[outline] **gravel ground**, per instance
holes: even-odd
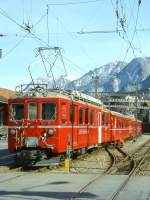
[[[130,154],[131,153],[135,151],[147,141],[150,140],[150,135],[143,135],[139,137],[138,137],[136,141],[135,142],[131,140],[126,142],[123,148],[124,151]]]

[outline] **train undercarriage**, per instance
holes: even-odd
[[[60,155],[51,155],[47,150],[41,149],[23,149],[21,150],[16,152],[15,161],[15,165],[25,167],[41,166],[58,165],[60,162],[62,156]]]

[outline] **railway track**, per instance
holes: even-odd
[[[83,174],[87,174],[91,173],[94,174],[98,174],[102,173],[109,167],[110,159],[108,156],[108,155],[104,148],[98,148],[98,149],[94,151],[89,154],[85,154],[85,155],[77,157],[77,159],[71,161],[70,170],[71,173]]]
[[[12,155],[5,155],[0,157],[0,166],[10,166],[14,164],[15,160],[15,154],[10,154]]]
[[[132,154],[129,158],[131,160],[132,164],[131,166],[130,164],[130,170],[128,171],[128,175],[127,177],[122,183],[119,187],[107,200],[113,200],[117,199],[122,191],[124,191],[124,190],[129,182],[131,178],[132,177],[138,175],[139,175],[139,172],[140,174],[142,169],[141,166],[144,166],[145,168],[145,163],[148,163],[144,161],[148,160],[146,159],[149,158],[150,160],[150,155],[149,157],[150,151],[150,140],[147,142],[143,145],[142,145],[140,149]]]
[[[109,174],[114,166],[115,166],[116,162],[116,158],[115,154],[114,154],[106,147],[105,149],[108,154],[110,158],[110,162],[108,167],[104,169],[102,173],[98,174],[98,176],[97,176],[83,187],[84,188],[80,188],[82,189],[78,191],[75,196],[71,197],[69,200],[77,199],[83,192],[87,190],[90,185],[95,183],[98,179],[102,178],[107,174]]]
[[[120,174],[118,175],[124,174],[122,175],[127,175],[127,178],[126,178],[115,192],[106,199],[109,200],[114,200],[118,198],[120,194],[125,188],[129,181],[132,176],[141,175],[143,169],[144,172],[148,170],[145,170],[148,164],[150,169],[150,165],[149,162],[145,162],[149,159],[150,162],[150,140],[144,144],[137,150],[130,155],[129,155],[121,149],[117,147],[116,147],[115,151],[113,150],[106,149],[106,150],[111,158],[112,161],[110,167],[102,174],[100,174],[94,179],[85,185],[81,190],[77,192],[76,196],[75,196],[69,199],[71,200],[80,198],[81,193],[82,193],[89,190],[87,189],[98,180],[103,178],[106,175],[113,175]],[[116,150],[122,154],[122,159],[117,156],[116,156],[115,152]]]

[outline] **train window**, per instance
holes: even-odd
[[[24,104],[20,103],[16,103],[18,104],[12,104],[12,110],[11,119],[14,120],[20,120],[24,119]]]
[[[85,109],[81,108],[79,110],[79,124],[83,124],[83,116],[84,110]]]
[[[118,119],[118,128],[120,128],[120,119]]]
[[[122,128],[122,118],[120,121],[120,128]]]
[[[42,107],[41,114],[42,120],[56,120],[56,103],[42,103]]]
[[[105,124],[108,125],[108,121],[109,117],[108,119],[108,113],[105,113]]]
[[[29,103],[28,106],[28,119],[31,120],[36,120],[37,118],[37,103]]]
[[[73,123],[74,121],[74,106],[72,104],[70,107],[70,122]]]
[[[93,124],[94,122],[94,111],[90,111],[90,124]]]
[[[88,109],[86,109],[85,112],[85,124],[88,124]]]
[[[105,115],[102,111],[102,125],[104,125]]]
[[[120,118],[120,128],[122,128],[122,120]]]
[[[67,113],[67,106],[65,102],[64,101],[61,105],[61,121],[62,123],[66,123],[68,114]]]
[[[117,121],[117,126],[115,127],[119,128],[119,121],[120,120],[116,119]]]

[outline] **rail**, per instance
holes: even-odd
[[[144,149],[143,155],[142,153],[140,160],[139,158],[139,154],[138,157],[135,152],[130,156],[130,158],[132,162],[131,170],[130,171],[127,177],[119,187],[112,195],[112,196],[107,199],[108,200],[116,200],[120,194],[125,188],[129,181],[130,181],[131,177],[137,175],[140,170],[141,165],[144,163],[147,156],[148,154],[149,156],[150,150],[150,145],[146,145],[150,143],[150,140],[149,140],[143,145],[142,145],[140,150],[137,151],[139,152]]]
[[[97,176],[92,180],[88,183],[76,193],[76,195],[70,198],[70,200],[77,199],[79,196],[80,198],[81,193],[82,193],[91,185],[95,183],[98,179],[103,177],[110,172],[115,165],[116,163],[116,159],[115,154],[112,154],[112,153],[106,146],[105,149],[109,156],[111,161],[110,162],[110,166],[106,169],[105,170],[102,174],[100,174]]]

